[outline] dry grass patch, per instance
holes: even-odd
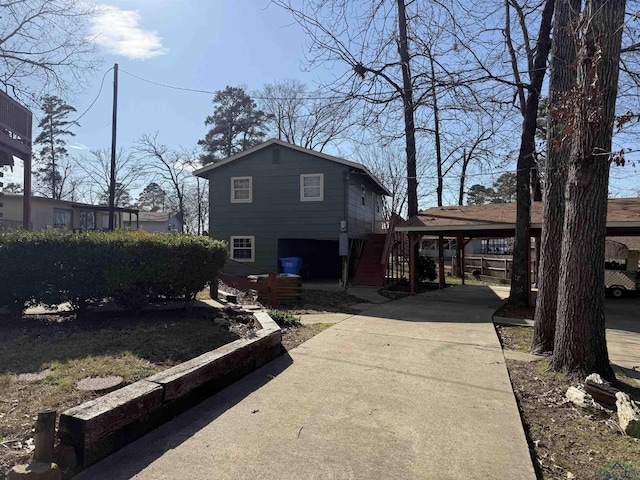
[[[74,316],[46,315],[15,322],[4,322],[0,331],[0,479],[12,465],[29,460],[33,446],[31,442],[33,425],[38,412],[55,410],[59,413],[97,396],[97,394],[76,389],[77,382],[85,378],[112,375],[121,376],[126,383],[131,383],[235,340],[240,337],[213,321],[213,313],[197,310],[189,314],[181,311],[169,312],[153,312],[132,318],[122,314],[102,315],[92,319],[76,320]]]
[[[288,351],[296,347],[335,324],[336,323],[319,323],[321,324],[307,325],[303,325],[293,328],[283,329],[282,334],[282,346]]]

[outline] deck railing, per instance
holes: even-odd
[[[392,214],[389,224],[381,261],[385,268],[385,281],[402,278],[405,274],[405,266],[406,262],[405,255],[405,243],[406,235],[395,231],[396,226],[404,220],[398,214]]]

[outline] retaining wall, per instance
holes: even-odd
[[[276,323],[265,312],[255,312],[254,320],[261,328],[244,339],[240,339],[169,369],[61,413],[58,433],[61,444],[73,447],[80,468],[85,468],[95,463],[191,407],[200,401],[234,382],[278,356],[282,353],[281,332]]]

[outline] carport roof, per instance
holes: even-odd
[[[428,209],[409,219],[396,227],[396,231],[425,234],[478,236],[485,235],[489,236],[494,235],[512,236],[515,229],[516,213],[516,203],[503,203],[499,204],[435,207]],[[640,198],[625,198],[608,200],[607,223],[607,235],[640,235]],[[541,228],[543,215],[541,202],[532,202],[530,228],[535,231]]]

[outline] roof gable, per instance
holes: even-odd
[[[326,154],[288,143],[278,139],[271,139],[252,148],[239,153],[221,161],[213,163],[193,172],[194,175],[206,178],[208,172],[246,157],[256,152],[275,145],[304,153],[315,157],[347,166],[351,168],[359,170],[365,173],[379,189],[382,194],[390,196],[391,194],[382,184],[373,173],[370,172],[364,165]]]

